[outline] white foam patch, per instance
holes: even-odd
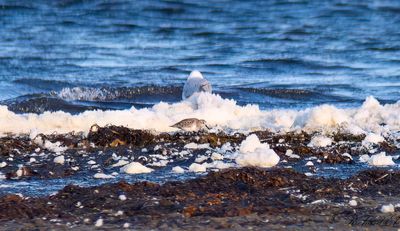
[[[176,166],[172,168],[172,170],[174,173],[178,173],[181,174],[185,172],[185,171],[182,167],[178,166]]]
[[[333,141],[332,140],[331,138],[320,135],[313,137],[308,145],[308,146],[313,147],[326,147],[331,145]]]
[[[367,135],[366,136],[362,142],[363,145],[365,146],[369,146],[371,144],[377,144],[381,142],[384,142],[385,140],[382,136],[377,134],[371,133],[370,133]]]
[[[83,100],[88,101],[101,100],[105,100],[110,93],[104,90],[99,89],[95,88],[89,88],[75,87],[73,88],[63,88],[58,94],[59,97],[64,99],[71,100]]]
[[[293,158],[298,159],[300,158],[300,156],[296,154],[293,154],[293,150],[289,149],[287,151],[286,149],[285,155],[289,157],[289,158]]]
[[[169,126],[185,118],[193,118],[205,119],[208,125],[215,126],[222,128],[243,131],[250,131],[256,129],[270,129],[274,131],[286,131],[302,129],[308,132],[319,131],[331,131],[339,127],[355,134],[368,133],[372,132],[376,134],[389,135],[400,129],[400,103],[381,105],[374,97],[368,97],[361,107],[352,109],[340,109],[330,105],[323,105],[302,110],[261,110],[255,105],[238,106],[234,100],[224,99],[218,95],[206,93],[199,93],[182,102],[170,104],[161,102],[151,108],[137,109],[133,107],[127,110],[88,111],[75,115],[63,112],[45,112],[39,115],[30,113],[26,114],[16,114],[8,110],[6,106],[0,106],[0,134],[12,133],[16,134],[23,133],[27,134],[34,129],[39,133],[50,134],[54,132],[63,133],[74,131],[79,132],[88,132],[91,125],[96,124],[103,126],[109,124],[125,126],[137,129],[151,129],[162,132],[175,131]]]
[[[110,179],[115,178],[114,176],[105,174],[106,173],[96,173],[93,177],[97,179]]]
[[[208,167],[204,164],[202,164],[192,163],[189,167],[189,171],[192,172],[206,172],[207,168]]]
[[[149,173],[153,171],[152,169],[142,165],[141,163],[137,162],[133,162],[129,164],[128,164],[121,168],[120,167],[120,172],[130,174],[132,174]]]
[[[395,165],[395,163],[393,161],[393,157],[391,156],[386,156],[386,154],[385,152],[381,152],[381,153],[370,156],[366,154],[363,155],[359,157],[359,161],[363,163],[367,162],[369,165],[376,166],[386,166]]]
[[[395,210],[394,206],[392,205],[394,204],[390,204],[386,205],[382,205],[381,209],[379,210],[383,213],[393,213]]]
[[[253,134],[249,136],[243,141],[242,142],[239,149],[241,153],[250,153],[254,152],[257,148],[264,148],[269,149],[269,145],[266,143],[262,144],[257,136],[258,135]]]
[[[53,161],[54,161],[54,163],[60,164],[64,164],[65,160],[64,156],[62,155],[55,157]]]
[[[252,134],[243,141],[240,146],[240,152],[236,159],[236,163],[242,166],[270,167],[274,166],[278,164],[280,159],[278,155],[276,154],[274,150],[270,149],[268,143],[261,143],[257,136],[254,134]]]

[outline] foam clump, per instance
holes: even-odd
[[[125,160],[117,160],[119,161],[111,166],[114,167],[118,167],[123,166],[129,164],[129,162]]]
[[[280,159],[278,155],[276,154],[274,150],[270,149],[268,143],[261,143],[258,137],[254,133],[245,139],[241,144],[239,149],[240,153],[235,159],[236,163],[242,166],[268,167],[274,166],[278,164]]]
[[[185,172],[185,171],[182,167],[178,166],[176,166],[172,168],[172,171],[175,173],[181,174]]]
[[[62,155],[55,157],[53,161],[55,162],[53,163],[60,164],[64,164],[65,160],[64,156]]]
[[[258,135],[253,134],[249,136],[243,141],[242,142],[239,149],[241,153],[249,153],[253,152],[258,148],[264,148],[268,149],[269,147],[270,146],[266,143],[262,144],[257,136]]]
[[[345,123],[349,123],[351,120],[350,116],[345,109],[339,109],[331,105],[322,105],[311,109],[305,116],[305,124],[302,126],[310,130],[316,130],[320,129],[333,128],[337,126]],[[296,119],[300,120],[303,118],[299,117]]]
[[[293,153],[293,150],[289,149],[287,151],[286,149],[285,155],[289,157],[289,158],[293,158],[298,159],[301,157],[298,155]]]
[[[94,223],[95,227],[99,227],[103,226],[104,222],[102,218],[98,218],[100,219],[96,220],[95,225]]]
[[[193,163],[189,166],[189,171],[192,172],[206,172],[207,169],[205,164],[201,164]]]
[[[208,149],[210,148],[210,144],[209,143],[197,144],[192,142],[187,144],[183,147],[186,149]]]
[[[384,137],[383,137],[380,135],[372,133],[370,133],[367,135],[366,136],[362,142],[363,146],[369,146],[371,144],[378,144],[385,141]]]
[[[392,213],[396,210],[395,209],[393,204],[389,204],[387,205],[383,205],[380,210],[382,213]]]
[[[328,137],[320,135],[313,137],[308,145],[308,146],[313,147],[326,147],[332,145],[332,139]]]
[[[385,152],[381,152],[381,153],[373,155],[370,157],[367,156],[369,155],[364,155],[360,157],[360,161],[362,162],[366,162],[370,165],[375,166],[386,166],[395,165],[395,164],[392,159],[392,156],[386,156],[386,154]]]
[[[44,140],[43,141],[42,136],[39,135],[36,129],[32,129],[34,130],[30,130],[29,135],[30,139],[35,143],[43,148],[53,152],[59,154],[67,150],[68,148],[62,145],[60,141],[54,142],[54,143],[48,140]]]
[[[106,173],[96,173],[93,177],[97,179],[110,179],[115,178],[114,176],[105,174]]]
[[[349,205],[353,207],[358,205],[357,201],[353,199],[349,201]]]
[[[153,169],[147,167],[138,162],[132,162],[126,165],[121,168],[120,167],[120,172],[130,174],[131,174],[149,173],[153,171]]]
[[[224,156],[222,154],[214,152],[214,154],[213,152],[210,158],[215,161],[216,160],[223,160],[224,158]]]

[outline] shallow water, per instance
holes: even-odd
[[[113,179],[95,179],[92,175],[82,174],[78,174],[72,177],[56,179],[37,180],[17,181],[0,181],[0,196],[12,193],[20,193],[25,196],[46,196],[57,192],[62,189],[67,185],[71,184],[78,185],[82,187],[89,187],[107,183],[114,183],[122,180],[130,183],[142,181],[148,181],[156,183],[164,183],[168,181],[183,181],[196,178],[205,175],[205,173],[192,173],[178,174],[171,172],[171,168],[165,168],[167,169],[158,170],[152,173],[132,175],[122,174]],[[358,164],[354,165],[343,164],[341,165],[317,165],[318,167],[317,173],[312,174],[314,177],[335,178],[346,179],[363,170],[372,169],[376,169],[376,167],[371,167],[367,165]],[[309,169],[299,165],[294,167],[295,170],[304,173],[310,173]],[[383,168],[382,167],[378,169],[393,169],[393,168]],[[398,166],[394,168],[398,170]]]
[[[180,87],[191,70],[198,69],[211,81],[216,91],[223,96],[236,99],[240,104],[255,103],[264,108],[303,108],[325,103],[335,104],[340,107],[352,107],[360,104],[366,96],[373,95],[383,102],[394,102],[400,99],[399,83],[400,63],[400,1],[364,1],[356,3],[345,1],[236,1],[232,2],[220,1],[149,1],[92,1],[68,0],[51,2],[45,1],[1,1],[0,5],[0,100],[17,112],[42,112],[48,110],[62,110],[75,113],[90,109],[116,109],[149,106],[161,100],[172,102],[180,100],[180,92],[163,93],[165,88],[157,88],[141,94],[121,94],[117,97],[113,97],[119,90],[136,91],[138,87],[155,85]],[[69,91],[77,86],[80,93],[73,90],[68,96],[59,93]]]

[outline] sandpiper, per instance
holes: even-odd
[[[207,92],[211,93],[212,92],[212,88],[210,83],[206,80],[200,72],[196,70],[195,70],[190,73],[190,74],[183,88],[182,95],[182,99],[184,100],[189,97],[198,92]]]
[[[193,118],[189,118],[187,119],[181,120],[181,121],[171,126],[172,127],[178,128],[185,131],[198,131],[206,128],[208,129],[210,128],[206,125],[206,121],[201,119]]]

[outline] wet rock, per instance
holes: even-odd
[[[365,136],[364,134],[359,135],[355,135],[344,132],[337,132],[333,134],[333,140],[336,142],[344,141],[349,142],[362,142],[364,140]]]
[[[24,166],[13,172],[8,172],[6,175],[6,179],[11,179],[22,178],[31,177],[39,174],[30,168],[31,167]]]
[[[88,141],[93,142],[96,146],[107,147],[116,147],[122,145],[130,145],[142,147],[149,145],[154,143],[155,136],[150,133],[150,132],[142,130],[137,130],[131,129],[121,126],[117,126],[111,125],[104,127],[100,127],[97,125],[93,125],[90,130],[88,136]]]
[[[385,141],[386,142],[383,142],[379,143],[379,145],[382,150],[383,151],[387,153],[395,153],[397,151],[397,147],[394,145]]]

